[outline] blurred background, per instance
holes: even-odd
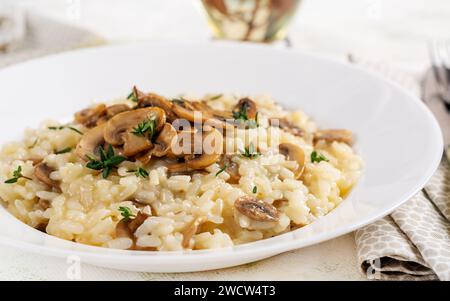
[[[373,60],[408,64],[408,62],[425,60],[427,57],[426,40],[450,38],[450,1],[444,0],[302,0],[289,28],[289,39],[295,47],[306,51],[326,55],[331,55],[352,53]],[[38,12],[64,22],[78,25],[95,32],[109,42],[119,42],[149,40],[208,41],[211,37],[211,31],[200,0],[0,0],[0,3],[13,3],[34,12]],[[235,2],[248,2],[248,0],[231,0]],[[204,1],[214,3],[222,1]]]

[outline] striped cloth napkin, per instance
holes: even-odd
[[[396,210],[389,216],[356,231],[355,236],[359,268],[367,275],[368,279],[389,280],[437,280],[450,281],[450,166],[444,157],[440,166],[428,184],[414,197]],[[386,77],[400,84],[420,97],[420,84],[417,78],[391,70],[389,67],[378,64],[361,63],[365,68],[377,71]]]

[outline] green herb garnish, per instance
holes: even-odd
[[[87,168],[95,170],[102,170],[102,175],[104,179],[108,178],[113,168],[117,168],[119,164],[126,160],[126,158],[122,156],[115,155],[113,148],[110,144],[106,154],[103,147],[99,146],[98,148],[100,155],[100,160],[88,156],[89,161],[86,166]]]
[[[137,136],[141,136],[143,137],[148,133],[150,141],[155,133],[156,123],[154,119],[147,119],[140,123],[139,123],[137,127],[133,129],[132,133]]]
[[[252,159],[254,159],[261,155],[259,152],[257,152],[253,144],[254,143],[250,143],[249,147],[244,149],[244,151],[241,151],[242,156]]]
[[[249,128],[255,128],[259,126],[258,121],[258,112],[257,112],[254,120],[248,118],[248,104],[244,103],[241,108],[241,109],[237,111],[233,111],[233,118],[239,123],[243,123]]]
[[[127,97],[127,99],[137,103],[138,101],[138,96],[136,92],[136,90],[134,87],[132,91]]]
[[[59,151],[57,151],[54,153],[58,155],[68,153],[73,150],[72,149],[71,147],[70,147],[66,147],[68,148],[65,148]]]
[[[17,183],[17,182],[20,178],[29,179],[27,180],[32,180],[31,178],[23,176],[22,173],[22,166],[18,166],[18,168],[13,172],[13,176],[12,178],[5,181],[4,183],[7,184],[12,184]]]
[[[223,95],[224,94],[220,94],[213,96],[209,99],[211,100],[215,100],[220,99]]]
[[[326,161],[327,162],[329,161],[324,155],[320,154],[316,151],[313,151],[311,154],[311,161],[312,163],[316,162],[318,163],[322,161]]]
[[[136,170],[128,170],[129,173],[135,173],[136,177],[138,177],[147,178],[149,175],[148,171],[141,167],[140,167]]]
[[[50,130],[62,130],[66,128],[75,132],[81,135],[83,135],[83,133],[79,130],[71,126],[51,126],[47,128]]]
[[[222,173],[227,169],[228,165],[225,164],[224,167],[219,170],[215,175],[216,177],[220,175]]]
[[[252,189],[253,194],[256,194],[257,192],[257,186],[254,186],[253,191]]]
[[[126,207],[119,207],[119,210],[121,213],[122,218],[123,216],[123,220],[127,221],[131,219],[136,217],[132,212],[130,208]]]

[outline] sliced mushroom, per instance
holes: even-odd
[[[60,192],[61,191],[59,182],[51,179],[50,175],[54,170],[46,164],[44,163],[39,163],[35,168],[34,173],[35,177],[41,182],[50,187]]]
[[[148,93],[146,94],[136,89],[135,92],[138,96],[138,107],[140,108],[151,107],[158,107],[164,110],[166,114],[168,122],[172,122],[176,119],[176,115],[173,111],[173,103],[164,97],[157,94],[152,93]]]
[[[268,203],[250,196],[244,196],[237,199],[234,206],[237,211],[253,220],[263,222],[277,222],[279,219],[279,213],[276,207]]]
[[[305,168],[305,164],[306,156],[303,150],[298,146],[294,144],[290,143],[282,143],[279,145],[279,149],[280,153],[284,155],[289,161],[293,161],[297,162],[297,167],[294,171],[295,179],[299,179],[303,173]]]
[[[218,119],[223,121],[228,119],[232,119],[233,117],[232,112],[228,111],[223,111],[214,109],[208,105],[209,104],[205,101],[195,101],[197,102],[192,102],[192,106],[197,110],[203,112],[204,112],[210,116]]]
[[[39,199],[38,203],[37,204],[38,208],[44,211],[48,209],[51,205],[50,201],[42,199]]]
[[[114,146],[123,145],[123,154],[128,157],[133,156],[139,153],[152,148],[152,144],[148,136],[139,136],[132,133],[133,129],[137,127],[142,122],[150,119],[155,120],[155,132],[159,132],[165,124],[166,118],[165,112],[160,108],[154,107],[150,107],[121,113],[115,116],[108,121],[104,129],[104,137],[106,142]]]
[[[323,140],[327,142],[332,142],[334,141],[346,143],[346,144],[351,145],[353,142],[353,135],[351,131],[344,129],[331,129],[327,130],[321,130],[317,131],[314,135],[314,142],[319,142],[317,141]]]
[[[257,107],[255,102],[248,98],[244,98],[240,100],[233,110],[233,112],[246,112],[246,115],[249,120],[255,119],[257,114]]]
[[[292,135],[300,137],[303,137],[305,133],[302,129],[292,123],[285,118],[280,118],[282,119],[276,118],[272,118],[270,119],[269,120],[269,125],[272,126],[276,126],[285,131],[292,134]]]
[[[182,246],[185,248],[189,248],[192,239],[194,235],[196,235],[201,225],[207,221],[207,217],[200,217],[195,219],[193,223],[186,228],[183,232],[183,237]]]
[[[151,154],[157,157],[162,157],[167,155],[170,151],[173,145],[177,140],[177,133],[175,129],[171,124],[167,123],[166,123],[156,139],[154,143],[154,148]]]
[[[83,160],[87,160],[91,157],[98,157],[97,151],[99,146],[103,146],[105,142],[104,137],[104,131],[106,124],[103,124],[91,129],[85,133],[80,141],[76,147],[75,154]]]
[[[92,108],[88,108],[76,113],[75,116],[75,121],[89,128],[96,126],[98,121],[106,114],[106,105],[102,104],[100,104]]]
[[[230,178],[227,182],[231,184],[238,184],[241,177],[240,173],[239,172],[239,167],[237,163],[232,160],[233,156],[229,155],[224,155],[220,163],[220,167],[225,169],[225,171],[229,174]]]
[[[106,115],[107,119],[109,119],[120,113],[125,112],[130,110],[130,108],[128,105],[124,104],[115,104],[117,105],[112,105],[107,107],[106,110]]]
[[[116,234],[115,232],[117,238],[128,238],[132,240],[132,246],[128,250],[149,251],[156,251],[156,248],[148,247],[138,247],[136,244],[136,238],[134,234],[138,228],[142,225],[149,216],[146,213],[138,212],[137,216],[133,219],[128,220],[122,219],[116,226]]]
[[[225,128],[230,125],[225,122],[212,115],[210,110],[205,109],[205,105],[200,102],[178,101],[178,100],[173,102],[173,111],[179,118],[187,120],[191,122],[200,122],[205,123],[207,122],[210,126],[218,128]],[[195,112],[201,113],[199,114],[196,115]],[[199,119],[196,119],[197,115],[198,115]]]

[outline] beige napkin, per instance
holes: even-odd
[[[389,280],[450,280],[450,167],[444,157],[439,168],[430,181],[421,192],[392,213],[391,215],[357,231],[355,237],[357,248],[358,263],[363,272],[367,275],[368,279]],[[373,64],[364,64],[366,68],[378,70],[384,75],[402,85],[412,92],[420,95],[420,86],[414,78],[394,72],[386,72],[387,68],[380,68]]]

